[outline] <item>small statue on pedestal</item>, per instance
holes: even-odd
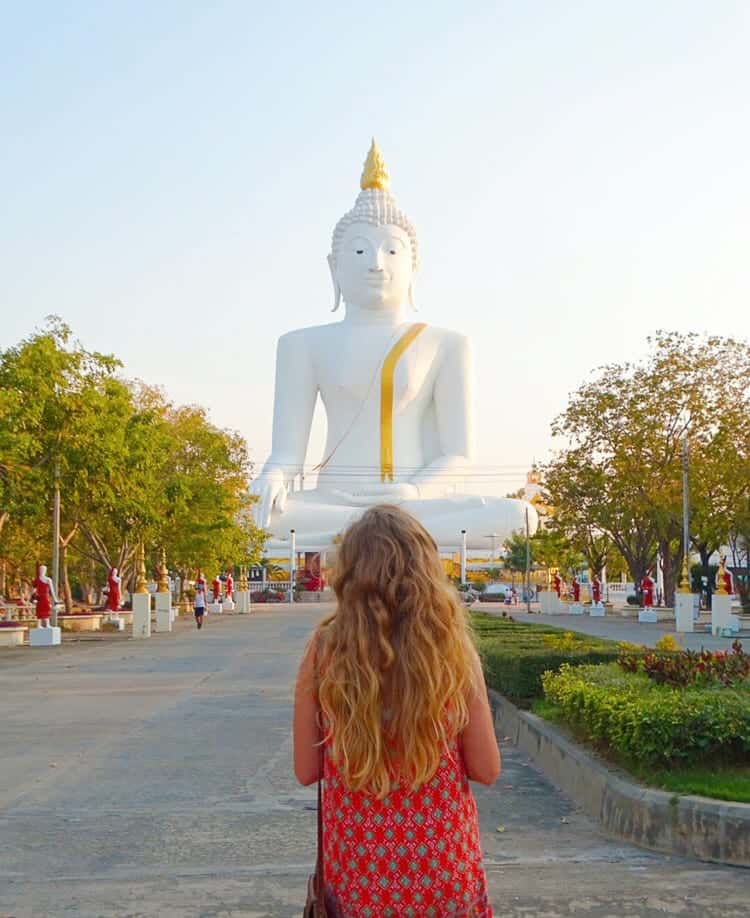
[[[651,569],[649,568],[642,579],[640,586],[642,594],[642,605],[644,609],[649,609],[653,607],[654,603],[654,593],[655,583],[651,575]]]
[[[50,627],[50,619],[52,608],[52,603],[56,604],[58,600],[55,594],[53,581],[47,575],[47,569],[45,565],[39,564],[37,570],[37,575],[33,585],[33,596],[36,602],[36,615],[40,627]]]
[[[213,603],[221,603],[221,581],[219,575],[216,575],[212,583]]]
[[[597,604],[601,602],[601,582],[597,574],[594,574],[592,582],[592,603]]]
[[[580,597],[581,585],[579,580],[577,576],[574,576],[572,582],[572,592],[573,600],[576,604],[580,601]]]
[[[561,577],[558,571],[555,571],[553,578],[553,590],[557,595],[558,599],[561,598],[561,594],[563,582]]]
[[[121,600],[121,578],[116,567],[112,567],[109,572],[107,582],[107,601],[106,606],[110,613],[115,614],[119,611]]]
[[[228,570],[226,575],[225,582],[225,587],[226,599],[233,601],[233,588],[234,584],[232,572],[231,570]]]

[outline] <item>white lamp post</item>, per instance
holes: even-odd
[[[461,533],[462,537],[461,554],[460,565],[461,563],[461,583],[462,585],[466,584],[466,573],[467,551],[467,537],[466,530],[462,528]]]
[[[296,534],[295,529],[291,529],[290,532],[291,545],[290,564],[290,585],[289,600],[292,604],[294,600],[294,589],[296,577]]]

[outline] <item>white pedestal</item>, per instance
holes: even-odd
[[[7,627],[0,628],[0,646],[23,646],[28,628],[24,625],[19,625],[15,627]]]
[[[250,595],[249,591],[238,591],[235,593],[236,603],[236,610],[238,614],[245,614],[250,612]]]
[[[222,604],[222,612],[235,612],[235,604],[233,600],[229,599],[225,599]]]
[[[568,609],[568,613],[572,615],[584,615],[584,607],[582,603],[578,602],[578,603],[575,602],[570,605]]]
[[[638,614],[638,619],[639,623],[655,623],[659,620],[657,614],[655,610],[648,608],[650,609],[641,609]]]
[[[561,614],[562,610],[562,605],[561,601],[555,592],[547,590],[549,591],[542,591],[539,598],[540,604],[540,611],[544,614]]]
[[[132,621],[132,634],[133,638],[147,638],[151,636],[151,594],[134,593],[132,597],[132,608],[133,612]]]
[[[221,603],[216,602],[212,602],[207,605],[208,612],[214,614],[218,614],[222,612],[222,607]]]
[[[675,610],[676,632],[689,633],[693,632],[694,614],[694,609],[693,594],[689,593],[678,593],[675,594]]]
[[[590,606],[589,613],[590,617],[605,617],[606,611],[603,603],[599,602],[600,603],[595,603]]]
[[[171,602],[171,594],[167,592],[161,593],[155,593],[156,617],[156,625],[155,630],[158,632],[170,632],[172,629],[172,622],[173,620]]]
[[[57,627],[37,627],[29,631],[29,644],[31,647],[54,646],[61,644],[61,628]]]
[[[103,623],[110,625],[115,627],[117,631],[124,631],[125,623],[124,619],[114,612],[105,618]]]
[[[731,596],[718,594],[714,593],[712,597],[711,622],[711,630],[714,635],[720,634],[723,629],[729,629],[731,626],[732,613],[731,615],[732,600]]]

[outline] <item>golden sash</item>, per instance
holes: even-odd
[[[386,357],[383,366],[381,378],[380,460],[381,468],[381,482],[393,481],[394,471],[393,444],[393,414],[394,392],[394,376],[397,363],[403,354],[427,326],[425,323],[416,323],[410,327],[394,345]]]

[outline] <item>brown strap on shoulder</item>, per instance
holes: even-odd
[[[316,868],[316,885],[319,898],[324,896],[324,867],[322,803],[323,797],[322,786],[324,770],[324,745],[322,741],[319,746],[319,776],[317,784],[317,845]],[[316,695],[319,682],[318,661],[319,635],[316,633],[313,663],[314,680],[316,688]]]

